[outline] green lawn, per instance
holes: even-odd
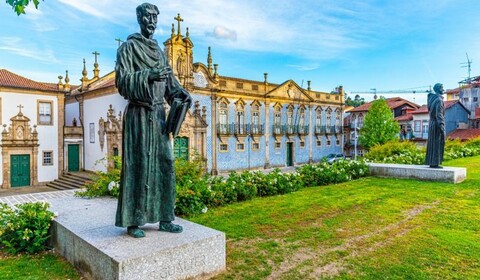
[[[459,185],[391,179],[368,178],[330,186],[309,188],[286,195],[258,199],[210,210],[205,214],[187,219],[225,232],[227,236],[227,271],[216,278],[223,279],[315,279],[324,278],[347,279],[480,279],[480,156],[451,161],[445,164],[452,166],[467,166],[469,179]],[[0,279],[79,279],[78,275],[68,264],[52,254],[43,254],[35,257],[10,257],[0,256]]]
[[[42,280],[46,279],[51,280],[81,279],[79,274],[71,265],[56,254],[50,252],[33,255],[25,255],[11,256],[0,254],[0,279],[5,280]]]
[[[468,180],[458,185],[407,180],[368,178],[330,186],[310,188],[286,195],[258,199],[211,210],[206,214],[191,218],[193,221],[225,232],[227,236],[227,272],[217,278],[224,279],[311,279],[326,278],[349,279],[382,279],[386,278],[401,279],[480,279],[480,173],[479,168],[480,156],[447,162],[448,166],[468,166]]]

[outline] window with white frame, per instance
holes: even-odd
[[[331,108],[327,108],[326,113],[326,126],[327,132],[331,132],[332,120],[332,112]]]
[[[336,110],[335,122],[335,126],[337,127],[341,126],[341,110],[339,109]]]
[[[258,150],[260,149],[260,144],[256,142],[253,142],[252,145],[252,150],[255,150],[253,151]]]
[[[358,117],[357,126],[359,128],[363,127],[364,120],[364,116],[361,112]]]
[[[258,104],[254,103],[251,108],[252,112],[252,121],[251,126],[252,124],[252,128],[251,130],[253,134],[258,134],[260,131],[260,107]]]
[[[293,119],[294,107],[291,105],[290,105],[287,110],[287,133],[292,134],[293,134],[294,130],[293,123]]]
[[[276,149],[280,149],[281,147],[281,142],[275,142],[275,147]]]
[[[43,151],[43,155],[42,162],[43,166],[49,166],[53,165],[53,151]]]
[[[53,125],[53,111],[52,113],[53,107],[53,101],[38,101],[38,125]]]
[[[225,143],[221,143],[219,146],[220,153],[221,152],[228,152],[228,144]]]
[[[278,105],[274,109],[274,133],[276,134],[280,134],[281,132],[281,111],[282,107]]]
[[[224,134],[227,133],[228,127],[228,104],[224,102],[221,102],[219,105],[219,132]]]
[[[414,131],[417,132],[421,132],[421,122],[420,120],[416,120],[415,122],[414,120]]]
[[[238,128],[237,131],[238,133],[243,134],[245,131],[245,120],[244,109],[244,105],[242,102],[238,102],[236,108],[236,123]]]
[[[245,149],[245,144],[243,143],[237,143],[236,148],[237,151],[244,151]]]
[[[315,125],[315,131],[316,133],[320,133],[322,124],[322,112],[321,108],[317,108],[316,112]]]
[[[298,121],[299,127],[299,133],[305,134],[306,133],[305,120],[305,107],[304,109],[303,107],[299,109],[299,123]]]

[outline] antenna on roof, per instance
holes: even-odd
[[[464,66],[461,66],[461,68],[467,68],[468,73],[467,82],[468,83],[472,82],[471,81],[471,65],[473,61],[468,57],[468,53],[466,53],[467,62],[459,63]]]

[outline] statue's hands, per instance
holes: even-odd
[[[153,68],[151,68],[149,74],[148,78],[150,82],[155,81],[163,81],[170,75],[172,71],[170,68],[171,67],[165,67],[161,68],[155,67]]]
[[[182,99],[184,103],[188,102],[190,105],[190,107],[193,101],[191,96],[186,90],[182,90],[180,98],[182,98]]]

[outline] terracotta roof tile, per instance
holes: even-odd
[[[18,75],[11,72],[5,69],[0,69],[0,86],[6,87],[17,88],[29,89],[47,91],[59,91],[56,84],[51,83],[47,83],[37,82]]]
[[[463,141],[464,140],[472,139],[480,137],[480,129],[457,129],[448,135],[449,140],[450,139],[458,139]]]
[[[407,104],[414,108],[418,108],[420,106],[419,105],[399,97],[392,97],[385,100],[390,108],[393,109],[397,108],[405,104]],[[373,101],[369,102],[350,110],[350,112],[363,112],[368,111]]]
[[[410,114],[405,114],[407,115],[402,115],[395,118],[396,121],[408,121],[413,120],[413,116]]]
[[[416,110],[410,113],[413,114],[424,114],[428,113],[428,110],[427,105],[423,105]]]

